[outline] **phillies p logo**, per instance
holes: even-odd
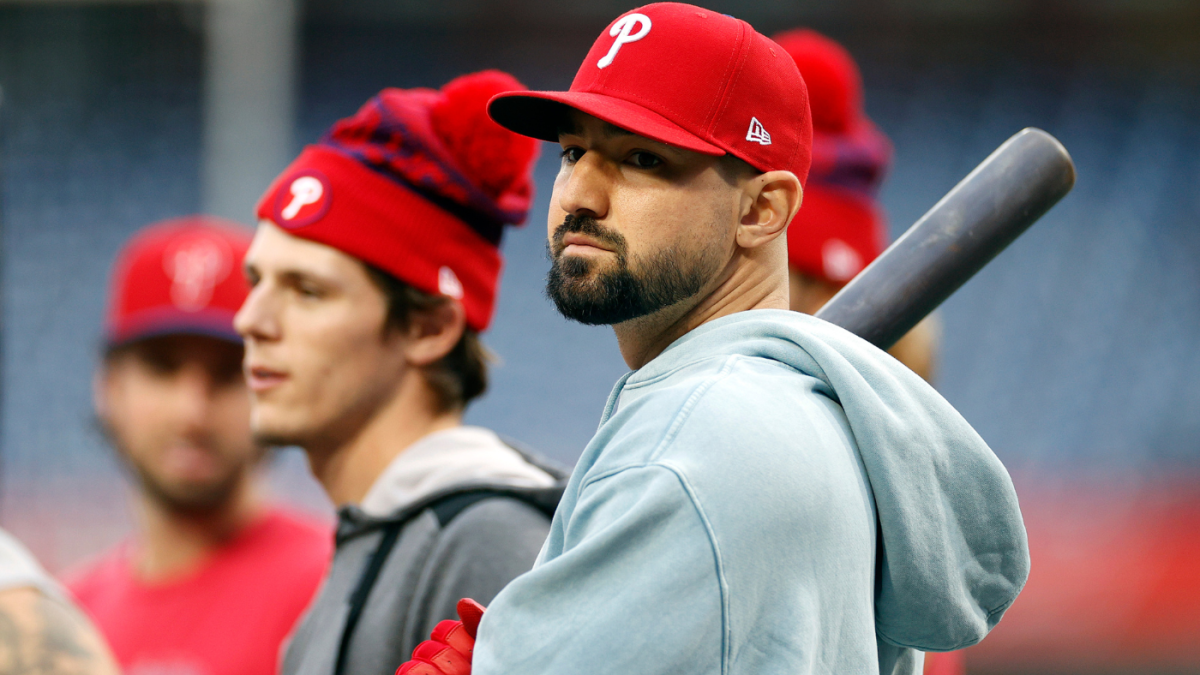
[[[172,282],[170,297],[175,306],[185,312],[197,312],[207,307],[212,298],[215,289],[229,274],[233,266],[233,255],[227,244],[218,239],[197,238],[174,244],[164,252],[163,261],[164,271]]]
[[[286,229],[294,229],[314,223],[327,213],[332,199],[332,191],[328,179],[318,171],[306,170],[289,178],[278,191],[274,206],[274,219],[276,224]]]
[[[598,68],[603,69],[612,63],[620,49],[625,44],[637,41],[643,38],[650,32],[652,24],[648,16],[638,13],[633,13],[620,18],[610,29],[609,34],[616,38],[608,53],[597,62]]]

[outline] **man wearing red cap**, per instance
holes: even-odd
[[[94,382],[96,416],[137,484],[138,534],[67,580],[69,589],[95,620],[127,675],[174,673],[202,675],[275,675],[281,644],[312,597],[329,560],[330,528],[263,503],[255,480],[265,454],[249,433],[249,396],[241,372],[242,344],[231,323],[248,290],[238,268],[251,238],[241,226],[202,216],[161,222],[142,231],[127,244],[117,259],[105,332],[105,352]]]
[[[259,204],[260,225],[244,265],[253,288],[235,322],[247,345],[245,368],[253,394],[252,428],[263,443],[299,445],[306,451],[313,472],[339,510],[336,553],[322,590],[289,645],[282,670],[286,675],[377,674],[393,671],[438,621],[454,616],[455,603],[465,595],[488,601],[511,579],[530,568],[546,536],[563,475],[502,441],[493,431],[461,424],[464,408],[486,388],[486,353],[478,337],[491,320],[501,264],[499,246],[505,225],[522,223],[530,204],[537,142],[507,131],[487,118],[485,106],[491,95],[521,86],[510,75],[488,70],[453,80],[441,89],[385,90],[306,149],[272,184]]]
[[[807,85],[813,125],[813,162],[805,188],[804,204],[788,229],[788,248],[791,309],[809,314],[817,311],[882,252],[887,237],[884,217],[876,198],[890,160],[891,144],[864,113],[861,74],[849,52],[833,40],[810,29],[796,29],[776,35],[773,39],[791,55]],[[936,343],[935,321],[930,317],[918,325],[889,350],[892,355],[929,382],[932,378]],[[962,652],[934,652],[926,655],[924,675],[958,675],[964,672]]]
[[[789,310],[786,229],[802,202],[813,138],[805,85],[787,52],[742,21],[694,6],[663,2],[633,10],[616,19],[594,43],[568,92],[508,92],[491,100],[488,111],[503,127],[561,144],[562,162],[549,207],[549,293],[562,314],[583,323],[612,325],[631,372],[617,382],[594,436],[574,469],[535,567],[502,590],[476,625],[477,612],[441,626],[400,670],[405,675],[475,672],[481,675],[548,675],[552,673],[918,673],[922,650],[956,649],[982,639],[1016,597],[1028,572],[1027,544],[1014,490],[1003,466],[961,416],[919,377],[862,340],[819,320]]]
[[[793,58],[808,88],[813,128],[812,165],[805,187],[804,204],[790,226],[787,239],[790,277],[790,302],[792,310],[813,314],[883,251],[887,240],[886,222],[876,198],[891,159],[891,144],[864,113],[861,76],[856,62],[840,44],[812,30],[798,29],[779,34],[773,39]],[[928,381],[932,379],[937,338],[936,321],[927,318],[888,351]]]

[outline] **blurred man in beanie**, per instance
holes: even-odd
[[[69,588],[101,628],[126,674],[274,675],[282,642],[313,595],[329,559],[330,528],[264,503],[255,482],[265,451],[253,441],[249,427],[249,398],[240,367],[243,349],[231,321],[248,290],[238,268],[249,243],[249,233],[236,224],[205,217],[191,217],[159,223],[136,234],[116,260],[105,332],[106,347],[93,384],[97,417],[137,483],[138,534],[69,579]]]
[[[313,472],[340,511],[334,562],[319,596],[288,647],[282,671],[287,675],[372,674],[392,672],[439,620],[453,617],[456,601],[465,596],[489,599],[514,577],[530,568],[548,532],[549,518],[561,492],[558,473],[507,444],[490,430],[462,425],[463,411],[487,386],[487,356],[478,336],[491,322],[501,264],[499,248],[505,225],[523,223],[532,198],[531,174],[538,142],[509,132],[487,118],[484,105],[493,94],[521,86],[514,78],[496,70],[456,78],[439,90],[385,90],[303,152],[269,188],[259,204],[260,225],[244,264],[252,289],[235,322],[247,345],[245,369],[253,394],[252,428],[261,442],[302,446]]]
[[[805,188],[804,202],[787,232],[791,309],[813,315],[884,250],[888,238],[885,218],[876,197],[891,160],[891,144],[864,113],[861,74],[851,55],[839,43],[809,29],[796,29],[776,35],[774,39],[793,58],[808,88],[813,128],[812,166]],[[926,380],[931,382],[936,360],[937,321],[930,316],[888,351]]]
[[[1005,468],[963,418],[919,377],[864,341],[830,324],[789,310],[786,228],[801,206],[813,143],[807,93],[801,76],[783,49],[738,19],[690,5],[660,2],[627,12],[600,33],[567,92],[510,92],[491,99],[488,112],[504,127],[562,145],[562,160],[549,207],[548,242],[552,258],[547,290],[563,316],[585,323],[612,325],[630,373],[616,382],[597,431],[572,473],[536,566],[500,592],[476,625],[477,611],[439,627],[401,668],[401,675],[475,672],[479,675],[531,675],[607,673],[920,673],[922,650],[954,649],[982,639],[1016,597],[1028,572],[1028,551],[1015,493]]]

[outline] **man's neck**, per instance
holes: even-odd
[[[787,266],[755,264],[743,257],[735,256],[712,289],[702,295],[700,301],[690,301],[677,304],[650,315],[615,325],[614,329],[623,358],[631,369],[638,369],[656,357],[676,340],[704,324],[734,313],[756,309],[789,309]]]
[[[360,503],[380,476],[400,453],[425,436],[462,425],[462,414],[460,410],[440,411],[435,398],[423,382],[412,382],[420,378],[413,377],[401,385],[396,395],[370,418],[354,435],[336,447],[320,449],[306,448],[312,470],[335,506]]]
[[[263,511],[263,505],[257,493],[252,475],[247,474],[230,497],[221,506],[202,512],[183,512],[175,510],[144,494],[140,495],[141,509],[141,534],[133,562],[137,575],[144,581],[152,582],[177,577],[198,567],[218,549],[233,539]]]

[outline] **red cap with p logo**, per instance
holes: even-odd
[[[619,17],[596,40],[567,92],[505,92],[490,100],[489,113],[498,124],[523,135],[556,142],[565,107],[574,108],[639,135],[671,145],[714,156],[733,154],[761,171],[788,170],[805,182],[811,160],[812,130],[806,86],[789,54],[743,21],[706,9],[682,3],[657,3],[638,8]]]
[[[233,318],[248,294],[248,286],[240,268],[251,241],[251,232],[236,223],[206,216],[193,216],[156,223],[137,233],[119,253],[112,276],[109,306],[105,329],[107,344],[112,347],[146,338],[170,334],[204,335],[241,343],[241,338],[233,328]]]

